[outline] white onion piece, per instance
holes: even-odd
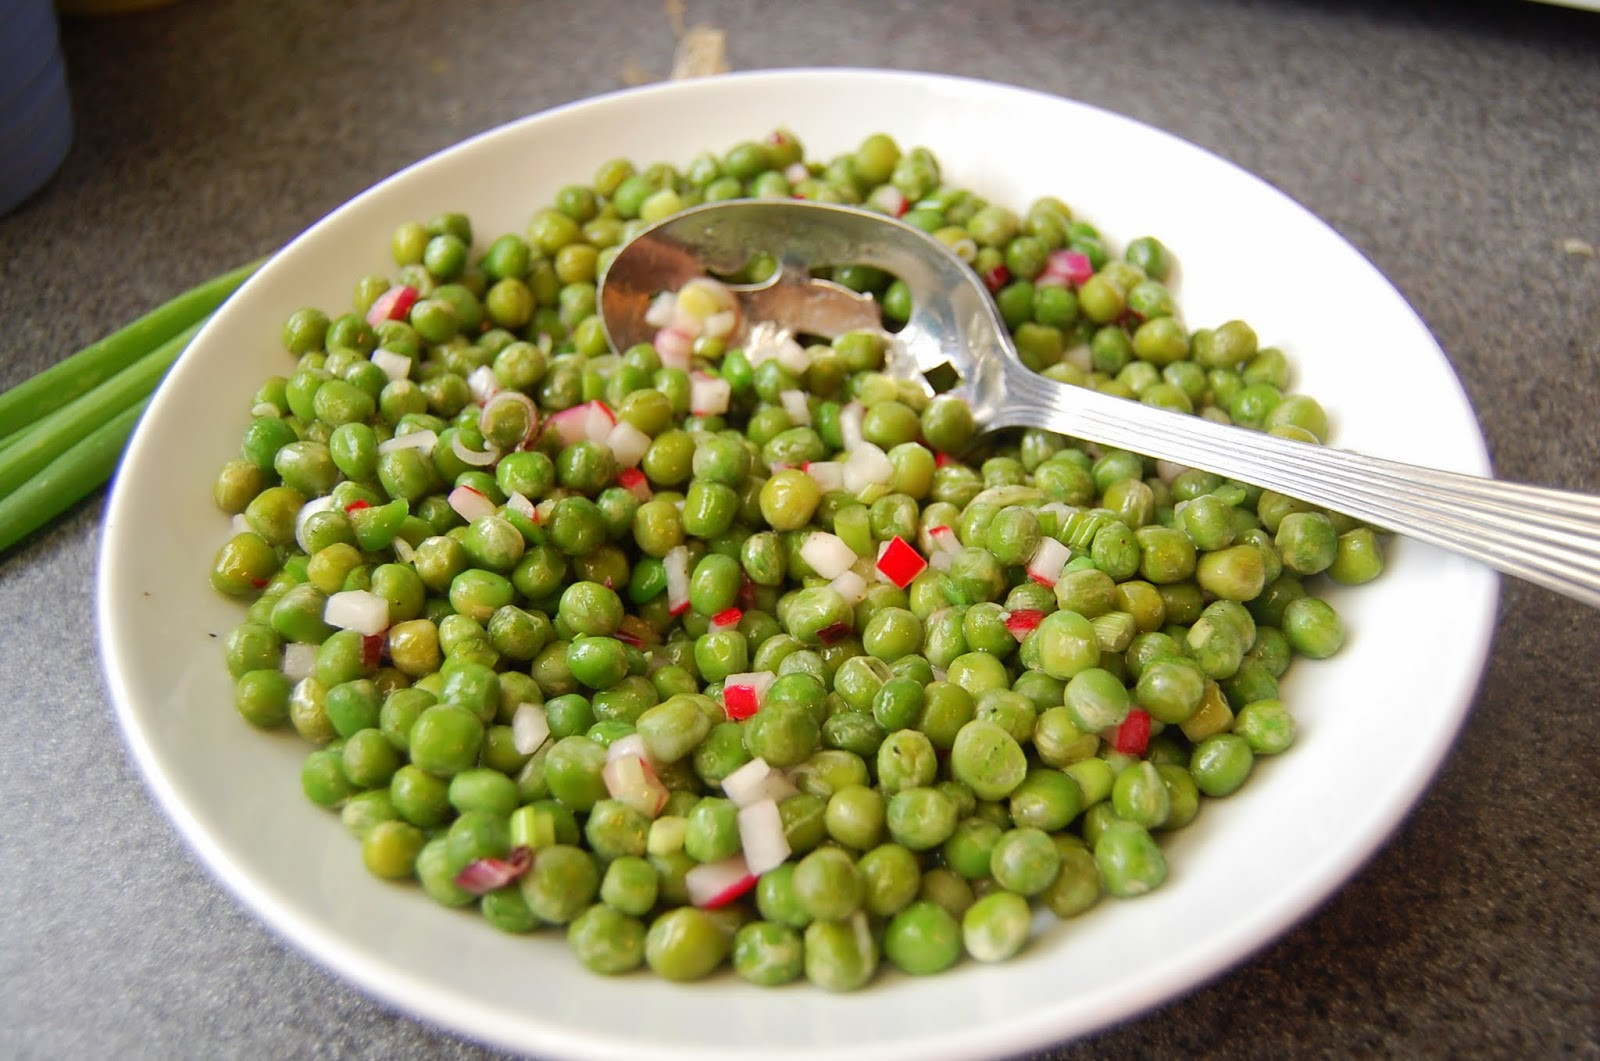
[[[929,566],[937,571],[948,572],[953,565],[954,554],[942,551],[936,551],[929,558]]]
[[[887,484],[893,479],[894,467],[884,452],[874,444],[863,441],[852,449],[843,469],[844,489],[851,493],[858,493],[869,486]]]
[[[810,425],[812,421],[810,409],[805,393],[797,389],[790,389],[780,392],[779,399],[785,411],[794,423],[801,426]]]
[[[377,450],[381,455],[406,449],[417,449],[425,455],[431,454],[438,441],[437,433],[430,429],[421,429],[392,437],[380,443]]]
[[[379,347],[371,356],[370,360],[381,369],[390,381],[398,381],[408,378],[412,367],[412,359],[402,354]]]
[[[480,365],[469,373],[466,379],[469,390],[477,401],[481,403],[485,402],[498,391],[499,385],[491,367],[487,365]]]
[[[652,438],[629,422],[620,420],[611,428],[603,442],[611,450],[619,465],[625,468],[631,468],[637,466],[652,443]]]
[[[454,488],[448,496],[448,501],[453,510],[469,523],[485,516],[493,516],[496,511],[496,506],[487,496],[468,486],[462,485]]]
[[[644,321],[651,326],[659,329],[668,326],[673,320],[676,312],[677,298],[676,294],[672,292],[662,292],[653,299],[646,311]]]
[[[867,587],[866,580],[859,574],[852,570],[846,570],[831,580],[829,586],[849,604],[853,606],[861,601],[865,597]]]
[[[513,745],[518,754],[530,755],[544,744],[551,731],[546,711],[542,705],[525,702],[518,705],[511,720]]]
[[[807,535],[799,550],[801,556],[817,574],[824,578],[832,579],[848,570],[859,558],[840,537],[828,532],[816,531]]]
[[[663,564],[667,582],[667,596],[669,611],[673,614],[679,614],[689,606],[689,555],[686,547],[680,545],[670,550],[663,559]]]
[[[751,326],[744,348],[747,360],[755,366],[776,356],[782,348],[785,341],[789,340],[789,333],[773,322],[761,321]]]
[[[482,451],[474,451],[466,445],[459,433],[453,433],[451,440],[452,450],[455,456],[464,463],[474,467],[486,467],[498,460],[502,452],[491,446]]]
[[[726,339],[734,333],[738,325],[739,316],[736,310],[728,309],[714,314],[706,318],[701,327],[702,335],[716,339]]]
[[[731,386],[728,381],[697,373],[691,380],[691,391],[690,400],[691,412],[699,416],[720,415],[728,410],[731,397]]]
[[[297,683],[310,677],[314,672],[318,646],[301,642],[289,642],[284,648],[281,669],[284,675]]]
[[[782,820],[776,802],[769,798],[740,808],[736,815],[743,854],[750,872],[759,875],[782,864],[791,852],[783,830]]]
[[[812,461],[805,464],[804,469],[813,479],[823,493],[844,489],[843,462],[833,461]]]
[[[374,636],[383,632],[389,625],[388,602],[386,598],[364,590],[346,590],[331,594],[325,602],[323,616],[325,622],[337,628],[353,630],[366,636]]]
[[[230,520],[230,533],[234,535],[255,531],[246,516],[242,513],[237,513],[232,516]]]
[[[398,536],[392,540],[391,545],[399,562],[404,563],[409,563],[415,558],[415,550],[409,542]]]
[[[804,373],[809,367],[813,359],[811,353],[803,347],[794,339],[790,337],[779,347],[775,356],[781,365],[790,372],[798,376]]]
[[[1164,460],[1156,460],[1155,467],[1157,476],[1164,482],[1170,485],[1181,474],[1190,468],[1186,465]]]
[[[851,401],[842,406],[839,415],[839,423],[844,450],[850,453],[863,443],[862,422],[864,415],[864,408],[859,402]]]
[[[331,510],[335,506],[331,496],[324,496],[307,501],[298,511],[295,521],[295,539],[301,550],[308,554],[313,552],[305,538],[304,531],[308,520],[311,516],[320,512]]]
[[[700,909],[713,909],[723,905],[749,890],[757,878],[748,866],[742,853],[716,862],[697,864],[685,874],[684,885],[691,904]]]
[[[799,792],[783,773],[772,768],[763,758],[758,757],[745,764],[723,779],[722,785],[725,796],[742,808],[766,799],[780,801]]]

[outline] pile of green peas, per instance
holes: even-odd
[[[291,363],[256,391],[239,453],[215,478],[216,504],[244,522],[212,562],[213,586],[247,604],[224,646],[238,713],[258,728],[290,727],[311,745],[300,776],[306,797],[339,813],[374,876],[415,882],[442,905],[472,908],[505,933],[563,930],[584,966],[609,975],[647,966],[663,977],[691,981],[723,966],[757,985],[806,979],[836,992],[866,985],[884,962],[913,975],[1008,957],[1027,943],[1035,903],[1068,919],[1108,895],[1132,898],[1162,884],[1168,869],[1157,839],[1246,782],[1256,758],[1285,750],[1296,732],[1279,684],[1293,657],[1326,658],[1342,646],[1344,628],[1318,585],[1364,583],[1382,571],[1381,542],[1371,529],[1273,492],[1034,430],[978,438],[967,406],[883,374],[886,335],[861,331],[811,346],[803,374],[701,338],[694,367],[731,384],[726,415],[692,415],[688,372],[664,366],[651,346],[610,350],[596,315],[596,277],[630,233],[691,204],[740,196],[795,196],[891,209],[955,247],[986,280],[1027,364],[1060,381],[1315,442],[1329,429],[1315,400],[1290,392],[1288,360],[1239,320],[1190,331],[1178,317],[1163,244],[1141,237],[1114,256],[1102,234],[1053,197],[1016,211],[944,182],[936,158],[879,133],[828,162],[807,160],[795,136],[785,131],[677,166],[614,161],[531,216],[525,232],[481,242],[466,216],[449,212],[393,231],[393,271],[358,279],[349,311],[297,310],[282,328]],[[720,782],[757,756],[786,772],[796,791],[778,805],[791,857],[736,901],[708,910],[688,904],[685,875],[740,851],[736,809]],[[895,535],[934,557],[936,527],[953,528],[960,550],[902,587],[876,579],[853,605],[809,569],[799,547],[813,530],[831,531],[868,561]],[[546,415],[597,399],[652,440],[640,464],[650,496],[623,487],[611,450],[586,438],[566,446],[513,402],[487,417],[470,381],[486,371]],[[803,463],[840,457],[842,409],[862,405],[861,435],[888,455],[893,477],[856,495],[820,490]],[[669,795],[655,816],[612,797],[602,774],[611,742],[641,734]],[[387,602],[387,631],[367,637],[324,620],[330,595],[362,589]],[[841,266],[831,278],[879,297],[889,328],[908,316],[905,285],[873,268]],[[752,670],[777,675],[753,717],[730,721],[720,701],[725,678]],[[462,870],[530,850],[526,872],[484,892],[462,886]],[[1024,566],[1045,536],[1071,547],[1071,559],[1053,587],[1029,579]],[[669,608],[664,556],[683,545],[692,559],[688,611]],[[551,733],[535,751],[519,748],[513,721],[526,704],[541,707]],[[418,295],[403,319],[367,324],[368,309],[398,284]],[[1047,280],[1052,254],[1081,254],[1094,273],[1077,284]],[[446,496],[469,485],[497,507],[468,524]],[[382,444],[424,429],[438,435],[431,451]],[[805,391],[811,423],[796,423],[779,394]],[[398,379],[372,359],[380,349],[410,362]],[[290,645],[312,660],[303,678],[284,671]]]

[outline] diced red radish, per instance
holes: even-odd
[[[448,502],[454,511],[469,523],[482,517],[494,515],[497,507],[487,496],[470,486],[461,485],[454,488],[448,496]]]
[[[829,532],[816,531],[807,535],[799,550],[801,556],[821,578],[832,579],[851,568],[859,558],[841,538]]]
[[[886,484],[893,480],[894,468],[887,456],[880,448],[869,442],[862,441],[853,446],[843,468],[844,489],[855,495],[870,486]]]
[[[848,636],[853,631],[849,622],[840,621],[823,628],[817,634],[818,640],[824,645],[834,644]]]
[[[824,493],[843,489],[844,480],[843,473],[843,463],[836,461],[807,461],[802,468],[816,483],[819,489]]]
[[[736,854],[726,859],[696,865],[685,874],[684,885],[692,905],[702,909],[715,909],[734,901],[754,888],[759,878],[749,868],[743,854]]]
[[[794,424],[800,426],[809,425],[813,421],[805,393],[797,389],[787,389],[779,393],[780,402]]]
[[[673,326],[660,329],[653,337],[652,344],[663,366],[686,371],[692,363],[694,336],[680,327]]]
[[[953,567],[954,554],[939,549],[928,558],[930,568],[940,572],[947,572]]]
[[[875,188],[868,198],[868,205],[892,217],[902,217],[910,208],[910,202],[906,195],[892,184],[886,183]]]
[[[362,634],[362,653],[363,663],[369,668],[375,669],[382,665],[384,650],[387,644],[387,638],[381,634]]]
[[[725,714],[732,720],[740,720],[756,713],[767,690],[776,679],[776,674],[770,671],[731,674],[724,681],[723,694]]]
[[[290,642],[284,646],[281,669],[285,676],[297,683],[311,676],[314,672],[318,646],[313,644],[298,642]]]
[[[295,540],[303,552],[309,553],[313,552],[305,538],[304,534],[305,528],[310,517],[316,514],[333,509],[333,501],[330,495],[312,499],[303,504],[297,513],[295,521]]]
[[[659,814],[669,798],[669,792],[659,779],[646,759],[638,755],[625,755],[614,758],[609,758],[602,769],[602,778],[610,796],[653,819]]]
[[[991,293],[996,292],[1010,281],[1011,277],[1009,269],[1002,263],[998,263],[983,273],[982,279],[985,285]]]
[[[1053,587],[1059,579],[1063,569],[1071,557],[1071,549],[1052,537],[1042,537],[1039,544],[1026,566],[1026,570],[1033,580],[1044,585]]]
[[[537,510],[533,501],[518,491],[513,491],[508,495],[505,507],[523,516],[531,521],[537,522]]]
[[[611,428],[604,441],[611,450],[618,463],[625,468],[632,469],[640,462],[652,443],[652,438],[626,420],[620,420]]]
[[[1045,614],[1039,609],[1018,609],[1004,614],[1004,622],[1007,628],[1019,642],[1023,640],[1038,627]]]
[[[722,784],[724,795],[741,808],[764,800],[781,801],[799,792],[783,773],[774,769],[761,757],[756,757],[723,779]]]
[[[546,420],[546,430],[553,431],[564,446],[571,445],[585,438],[585,420],[587,412],[586,403],[552,413]]]
[[[899,588],[904,589],[928,566],[925,558],[899,535],[894,535],[880,550],[876,566],[880,575]]]
[[[482,858],[471,861],[455,876],[454,881],[457,886],[474,895],[482,895],[506,886],[522,876],[531,868],[533,860],[532,851],[527,847],[516,847],[504,858]]]
[[[760,875],[782,864],[791,852],[777,804],[774,800],[764,799],[739,809],[737,819],[742,851],[750,872]]]
[[[681,545],[669,550],[663,559],[663,563],[667,584],[667,599],[670,615],[680,615],[689,609],[689,555],[687,547]]]
[[[375,328],[386,321],[405,320],[418,298],[418,290],[407,285],[397,285],[391,287],[377,297],[369,309],[366,318],[367,325]]]
[[[1141,756],[1145,753],[1151,733],[1151,717],[1147,711],[1141,708],[1133,707],[1123,722],[1118,725],[1109,739],[1117,752],[1126,755]]]
[[[1035,279],[1035,284],[1045,286],[1070,284],[1074,286],[1080,286],[1095,274],[1091,260],[1082,252],[1064,248],[1051,253],[1047,258],[1045,267],[1040,276]]]
[[[591,441],[604,443],[617,423],[616,414],[602,401],[596,399],[585,404],[585,415],[583,420],[584,436]]]
[[[451,437],[452,453],[465,464],[475,467],[487,467],[499,459],[501,453],[497,448],[490,446],[483,450],[474,450],[468,447],[459,433],[453,433]]]
[[[710,627],[714,630],[725,630],[737,627],[743,617],[743,611],[737,607],[730,607],[714,615],[710,621]]]
[[[365,590],[348,590],[332,593],[326,600],[322,619],[330,625],[340,629],[354,630],[364,635],[371,636],[382,633],[389,625],[389,605],[386,598]]]
[[[607,748],[607,761],[633,756],[642,759],[648,763],[652,762],[647,746],[642,735],[634,732],[615,739]]]
[[[866,595],[867,586],[864,578],[854,570],[847,570],[834,577],[829,583],[829,587],[841,596],[847,604],[853,606],[861,601]]]
[[[471,371],[466,378],[469,390],[479,403],[484,403],[499,390],[498,380],[490,366],[486,365],[481,365]]]
[[[942,552],[952,556],[961,552],[962,546],[954,529],[947,525],[939,525],[929,529],[929,536]]]
[[[658,329],[667,327],[672,323],[676,315],[677,307],[677,296],[675,292],[666,291],[659,294],[652,300],[644,316],[644,322]]]
[[[402,354],[379,347],[371,356],[370,360],[381,369],[390,381],[396,381],[408,378],[413,364],[412,359]]]
[[[530,755],[540,747],[549,736],[551,731],[546,711],[542,705],[526,702],[519,704],[513,715],[511,726],[514,749],[520,754]]]
[[[430,429],[422,429],[394,436],[380,443],[377,450],[381,455],[406,449],[417,449],[425,455],[430,455],[437,444],[438,438],[437,433]]]
[[[653,491],[645,474],[636,467],[624,467],[617,475],[617,484],[632,493],[640,502],[649,501],[653,495]]]
[[[690,409],[693,414],[699,416],[721,415],[728,410],[731,397],[731,386],[727,380],[717,378],[701,373],[697,373],[691,377]]]

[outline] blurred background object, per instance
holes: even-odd
[[[7,212],[31,195],[56,171],[71,144],[73,127],[64,63],[58,37],[56,12],[50,0],[0,0],[0,25],[6,28],[0,39],[0,213]]]

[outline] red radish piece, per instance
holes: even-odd
[[[617,484],[626,489],[642,502],[650,500],[653,496],[653,491],[645,474],[636,467],[624,467],[617,475]]]
[[[369,326],[374,328],[387,321],[405,320],[418,298],[418,290],[407,285],[397,285],[390,288],[376,298],[366,314],[366,321]]]
[[[737,819],[742,851],[750,872],[759,875],[782,864],[792,851],[786,838],[780,813],[776,802],[770,798],[739,808]]]
[[[538,520],[537,510],[533,501],[519,492],[513,491],[508,495],[505,507],[509,510],[513,511],[534,522]]]
[[[714,630],[723,630],[737,627],[743,616],[742,610],[737,607],[730,607],[712,616],[709,626]]]
[[[1011,276],[1009,269],[1003,263],[995,265],[984,272],[982,279],[988,290],[992,293],[996,292],[1010,282]]]
[[[632,470],[641,460],[653,441],[650,437],[627,421],[618,421],[610,430],[603,442],[611,450],[619,465]]]
[[[829,532],[818,531],[808,534],[800,548],[800,555],[821,578],[832,579],[849,569],[860,559],[841,538]]]
[[[1045,615],[1041,610],[1033,609],[1019,609],[1004,614],[1004,622],[1007,628],[1019,642],[1023,640],[1038,627]]]
[[[340,629],[354,630],[364,635],[373,636],[382,633],[389,625],[389,603],[386,598],[364,590],[349,590],[332,593],[325,601],[323,619],[330,625]]]
[[[882,547],[877,562],[877,569],[882,576],[899,588],[904,589],[928,566],[923,556],[900,536],[896,535]]]
[[[819,489],[824,493],[843,489],[843,463],[835,461],[808,461],[803,464],[802,468],[816,483]]]
[[[1061,249],[1051,253],[1047,258],[1045,269],[1035,281],[1036,285],[1047,286],[1081,285],[1094,275],[1094,267],[1088,256],[1079,251],[1067,249]]]
[[[380,634],[362,634],[362,652],[363,662],[367,667],[375,669],[381,665],[383,657],[383,651],[386,644],[386,638]]]
[[[613,741],[607,748],[607,761],[630,757],[637,757],[651,764],[651,757],[641,734],[635,733],[630,733]]]
[[[741,808],[766,800],[777,802],[799,793],[797,789],[783,773],[774,769],[762,758],[756,757],[727,776],[722,782],[723,794]]]
[[[1151,716],[1144,709],[1136,707],[1131,709],[1126,719],[1116,727],[1112,742],[1114,749],[1123,755],[1141,756],[1145,753],[1151,733]]]
[[[502,453],[496,448],[491,446],[481,451],[473,450],[468,447],[458,432],[452,435],[451,444],[454,455],[465,464],[475,467],[486,467],[495,463]]]
[[[651,342],[664,367],[682,370],[687,370],[692,363],[692,353],[695,336],[680,327],[676,325],[660,329]]]
[[[852,632],[852,626],[847,622],[842,621],[830,625],[818,631],[817,636],[820,642],[824,645],[834,644],[846,637]]]
[[[518,754],[530,755],[540,747],[549,736],[551,732],[546,711],[542,705],[525,702],[518,705],[511,722],[513,745]]]
[[[586,411],[583,423],[584,437],[591,441],[604,443],[612,431],[617,422],[615,414],[604,402],[597,399],[589,402],[584,406]]]
[[[372,506],[365,500],[359,498],[344,507],[347,514],[361,509],[365,509]]]
[[[877,186],[869,196],[868,205],[892,217],[902,217],[910,208],[910,201],[907,196],[891,183]]]
[[[929,529],[929,536],[941,551],[953,556],[961,552],[962,546],[953,528],[947,525],[939,525]]]
[[[430,429],[424,429],[394,436],[379,444],[378,451],[381,455],[405,449],[416,449],[428,456],[437,444],[438,438],[437,433]]]
[[[684,883],[691,905],[703,909],[716,909],[729,903],[749,892],[756,884],[759,877],[749,869],[743,854],[736,854],[720,861],[695,865],[685,874]]]
[[[829,587],[837,593],[849,604],[853,606],[858,603],[865,597],[867,588],[865,579],[853,570],[845,570],[829,582]]]
[[[482,895],[506,886],[525,874],[532,865],[533,857],[531,850],[526,847],[516,847],[504,858],[480,858],[468,863],[454,878],[455,885],[474,895]]]
[[[776,674],[769,671],[740,673],[729,675],[724,681],[723,695],[725,712],[729,719],[737,721],[752,715],[759,709],[760,703],[767,690],[776,679]]]
[[[667,582],[667,598],[670,615],[682,615],[689,607],[689,555],[687,547],[679,545],[670,550],[663,559],[663,564]]]
[[[485,516],[493,516],[496,511],[496,506],[488,497],[470,486],[462,485],[454,488],[448,496],[448,502],[454,511],[469,523]]]
[[[318,646],[309,643],[291,642],[284,647],[281,669],[285,676],[293,681],[298,682],[310,677],[314,672]]]
[[[728,381],[697,372],[691,379],[690,407],[693,414],[699,416],[721,415],[727,411],[731,397],[731,386]]]
[[[666,804],[670,794],[646,759],[637,755],[626,755],[608,759],[602,770],[602,778],[611,797],[654,819]]]
[[[1053,538],[1043,537],[1026,567],[1027,572],[1033,580],[1044,585],[1053,587],[1059,579],[1064,567],[1071,557],[1070,548]]]
[[[380,348],[371,355],[370,360],[381,369],[390,381],[396,381],[408,378],[412,365],[412,359],[400,353]]]

